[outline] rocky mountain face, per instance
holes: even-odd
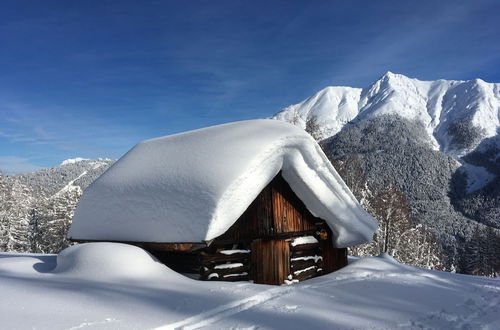
[[[56,253],[71,244],[65,238],[77,203],[84,189],[89,185],[111,165],[114,161],[107,159],[88,160],[84,159],[73,159],[65,161],[59,166],[54,167],[30,173],[15,175],[0,175],[0,251]]]
[[[426,267],[493,276],[500,274],[500,178],[500,143],[498,134],[500,113],[500,84],[490,84],[478,79],[467,81],[421,81],[392,73],[388,73],[366,88],[329,87],[298,104],[289,106],[272,118],[291,122],[309,131],[320,143],[325,152],[356,196],[379,221],[381,226],[373,244],[352,250],[360,255],[387,252],[405,262]],[[419,247],[411,244],[412,239],[433,243],[432,253],[423,253]],[[400,244],[400,235],[409,236],[406,244]],[[426,255],[431,259],[425,260],[416,255]],[[396,232],[391,241],[390,231]],[[390,204],[397,199],[397,205]],[[389,208],[393,213],[387,214]]]

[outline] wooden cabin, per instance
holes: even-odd
[[[312,215],[283,178],[280,172],[262,191],[241,216],[224,234],[211,241],[210,245],[182,243],[178,244],[142,244],[142,246],[171,268],[182,273],[198,273],[203,280],[222,280],[226,281],[251,280],[257,283],[282,285],[286,281],[303,280],[320,275],[330,273],[347,265],[347,248],[334,248],[332,238],[333,233],[325,221]]]
[[[142,247],[172,269],[200,279],[229,281],[250,280],[256,283],[279,285],[303,280],[335,271],[347,265],[347,246],[369,241],[377,223],[362,209],[312,138],[295,126],[272,120],[258,120],[223,125],[144,142],[135,147],[99,178],[86,190],[77,208],[69,236],[73,240],[82,242],[97,241],[125,242]],[[237,136],[240,140],[221,145],[221,141],[229,141]],[[191,151],[187,153],[178,152],[185,148]]]

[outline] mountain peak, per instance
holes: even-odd
[[[396,73],[390,72],[392,71],[388,71],[378,80],[385,80],[402,79],[412,79],[402,74]]]
[[[300,103],[288,107],[276,114],[273,118],[292,122],[304,128],[306,121],[313,117],[317,119],[325,138],[335,135],[350,121],[358,121],[386,114],[393,114],[407,119],[420,121],[426,128],[430,141],[436,149],[440,149],[453,156],[460,156],[471,150],[483,139],[496,135],[500,125],[500,105],[499,84],[487,83],[480,79],[465,81],[447,80],[423,81],[388,71],[367,88],[362,89],[330,87]],[[465,137],[455,135],[465,133],[461,132],[461,128],[467,128],[473,136],[482,135],[469,143],[460,143]]]
[[[69,165],[67,164],[72,164],[83,161],[89,160],[89,159],[78,157],[75,158],[67,159],[61,162],[60,166]]]
[[[381,78],[387,77],[388,78],[396,76],[397,74],[394,73],[390,71],[387,71]]]

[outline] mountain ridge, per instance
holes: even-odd
[[[424,81],[389,72],[365,88],[358,88],[343,86],[330,86],[323,89],[299,103],[288,106],[275,114],[272,118],[287,121],[305,128],[308,120],[315,119],[319,125],[324,138],[335,135],[347,124],[386,114],[395,114],[407,119],[421,121],[426,128],[429,140],[436,150],[440,150],[457,159],[473,150],[482,140],[495,136],[500,128],[500,83],[487,83],[480,79],[464,80],[444,80]]]

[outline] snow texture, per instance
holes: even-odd
[[[312,266],[296,271],[294,271],[294,275],[299,275],[301,273],[306,272],[308,271],[316,268],[316,266]]]
[[[475,166],[466,162],[462,162],[463,169],[467,174],[467,193],[473,192],[483,187],[495,179],[496,175],[490,172],[486,168],[479,166]]]
[[[223,275],[224,278],[237,277],[243,276],[247,276],[248,274],[247,272],[243,272],[241,273],[233,274],[229,274]]]
[[[500,83],[487,83],[480,79],[465,81],[444,80],[428,81],[422,81],[391,72],[387,73],[367,88],[335,87],[328,87],[320,91],[311,97],[297,104],[284,108],[272,118],[295,123],[303,128],[311,117],[315,117],[325,138],[336,134],[349,122],[354,122],[384,114],[395,114],[407,119],[418,120],[422,122],[426,128],[429,140],[434,146],[452,156],[460,156],[477,145],[480,140],[472,141],[471,145],[461,146],[456,144],[452,132],[466,122],[471,124],[475,128],[482,139],[496,135],[500,125]]]
[[[325,219],[333,231],[334,243],[339,248],[370,241],[377,224],[375,220],[361,207],[315,141],[301,129],[285,122],[273,120],[252,120],[221,125],[141,142],[128,152],[90,186],[83,195],[76,210],[69,234],[72,239],[159,242],[196,242],[212,240],[225,232],[240,216],[268,183],[281,171],[284,178],[313,215]]]
[[[243,263],[230,263],[228,264],[223,264],[217,265],[213,268],[216,269],[225,269],[236,268],[243,267]]]
[[[67,159],[62,162],[61,162],[60,166],[62,166],[70,164],[74,164],[78,162],[89,160],[89,159],[77,157],[78,158]]]
[[[126,329],[272,329],[500,329],[500,280],[496,279],[426,270],[402,265],[387,256],[350,260],[350,264],[339,271],[303,282],[289,281],[292,285],[275,286],[259,285],[248,282],[226,282],[196,281],[180,275],[161,264],[140,248],[114,243],[92,243],[72,247],[59,255],[21,254],[0,253],[0,319],[3,329]],[[138,268],[146,269],[139,273]]]
[[[294,261],[304,260],[302,261],[313,260],[314,260],[316,264],[319,260],[323,260],[322,256],[315,255],[313,256],[309,256],[299,257],[291,258],[292,263]]]
[[[230,255],[240,253],[250,253],[250,250],[244,249],[235,249],[231,250],[223,250],[218,252],[225,255]]]
[[[291,243],[292,246],[294,246],[306,244],[311,244],[318,243],[318,240],[313,236],[304,236],[302,237],[298,237],[293,239]]]

